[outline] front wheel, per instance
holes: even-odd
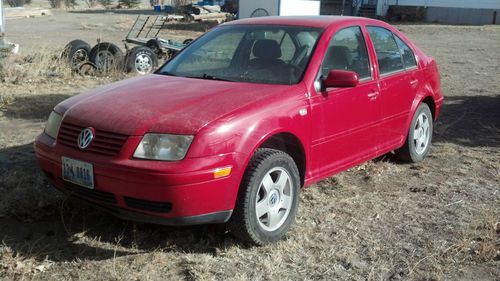
[[[283,237],[290,228],[295,219],[295,217],[298,207],[298,196],[300,189],[300,179],[298,170],[296,165],[292,158],[287,154],[281,151],[272,149],[258,149],[252,158],[248,166],[241,184],[236,207],[232,217],[228,224],[229,229],[234,235],[243,240],[252,244],[258,245],[262,245],[277,241]]]
[[[422,161],[425,158],[429,151],[433,133],[433,121],[432,114],[427,104],[422,103],[417,109],[412,120],[404,146],[397,150],[396,151],[396,156],[402,160],[414,163]]]

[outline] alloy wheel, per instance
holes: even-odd
[[[260,227],[267,231],[273,231],[281,227],[286,220],[292,207],[293,197],[294,196],[293,191],[292,179],[285,169],[279,167],[275,167],[266,173],[259,186],[255,204],[256,216]]]
[[[423,112],[418,116],[417,121],[415,124],[413,135],[413,139],[415,150],[416,153],[420,155],[421,154],[425,152],[428,145],[429,145],[430,133],[430,121],[426,114]]]

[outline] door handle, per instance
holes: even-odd
[[[378,97],[377,96],[379,95],[379,92],[377,91],[371,91],[368,95],[368,96],[370,99],[374,99]]]
[[[414,79],[410,81],[410,85],[414,86],[415,85],[418,83],[418,79]]]

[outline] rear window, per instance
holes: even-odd
[[[406,69],[405,68],[401,54],[398,46],[392,32],[384,28],[380,27],[369,26],[367,28],[371,39],[374,46],[377,58],[379,69],[381,75],[402,70]]]

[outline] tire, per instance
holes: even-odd
[[[417,109],[412,119],[405,143],[401,148],[395,151],[396,157],[406,162],[415,163],[422,161],[428,154],[433,134],[433,121],[432,114],[428,105],[423,102]]]
[[[72,70],[77,70],[80,64],[84,63],[89,61],[91,48],[89,44],[82,40],[76,39],[77,40],[70,41],[64,48],[61,58],[68,62]]]
[[[188,45],[195,40],[192,39],[192,38],[191,38],[184,40],[183,43],[186,47]]]
[[[227,227],[235,236],[244,241],[256,245],[264,245],[282,239],[294,222],[299,203],[300,181],[299,173],[296,164],[290,156],[282,151],[271,149],[258,149],[250,161],[240,186],[236,206]]]
[[[150,48],[142,46],[137,46],[132,48],[128,54],[126,62],[127,72],[132,72],[138,74],[144,75],[149,73],[155,70],[158,66],[158,59],[156,54]]]
[[[114,44],[103,42],[105,43],[100,43],[93,47],[90,52],[90,58],[91,62],[95,65],[100,72],[104,73],[112,71],[121,69],[123,65],[124,56],[122,52],[119,47]]]
[[[156,39],[151,39],[147,41],[146,46],[152,50],[157,56],[157,57],[161,57],[163,56],[163,52],[159,43]]]

